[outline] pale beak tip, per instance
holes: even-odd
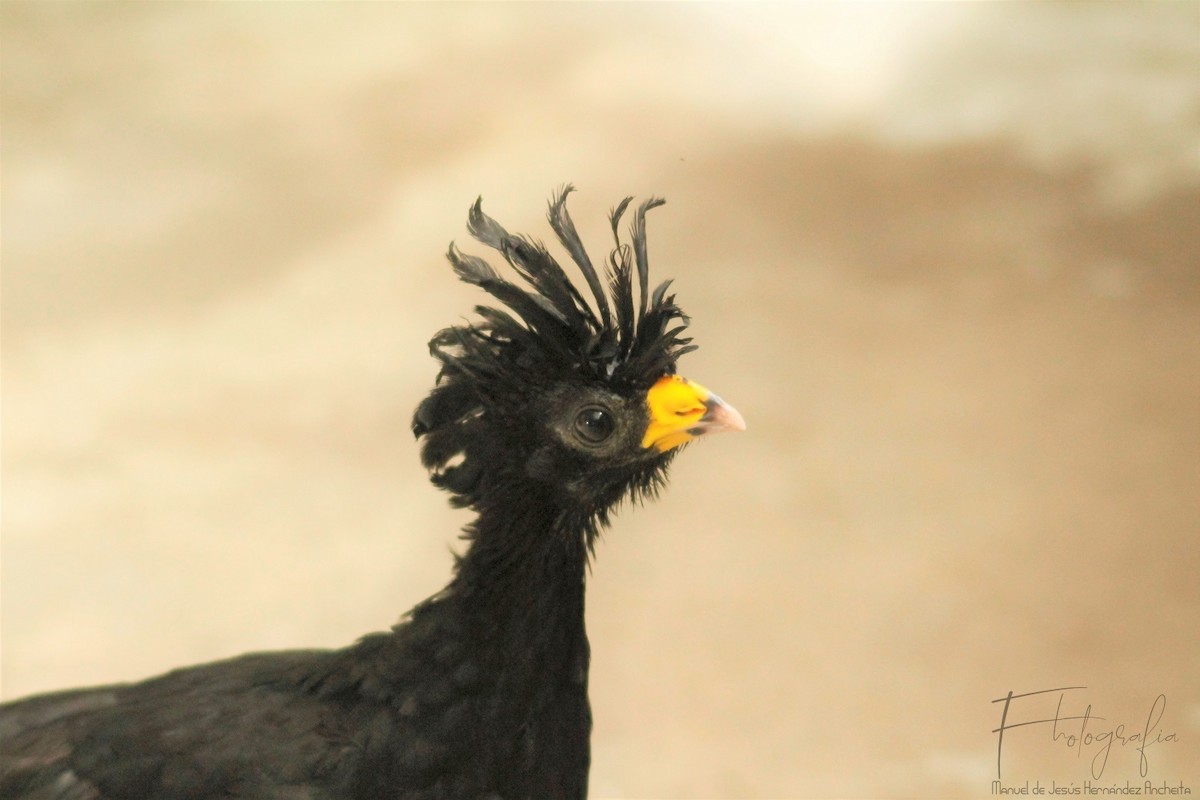
[[[701,421],[701,426],[705,432],[732,431],[745,431],[747,427],[743,416],[733,407],[714,394],[710,396],[706,404],[707,411]]]

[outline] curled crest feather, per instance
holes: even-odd
[[[621,242],[618,224],[631,199],[624,199],[609,215],[615,239],[603,280],[587,253],[565,205],[572,186],[566,185],[550,200],[548,218],[551,227],[583,277],[591,303],[572,282],[563,268],[539,241],[511,233],[482,211],[482,199],[477,200],[468,214],[468,231],[478,241],[498,251],[526,285],[507,280],[484,259],[464,253],[451,243],[447,256],[459,278],[483,289],[504,307],[477,306],[478,320],[441,331],[430,343],[432,354],[443,363],[442,380],[485,375],[495,377],[506,371],[526,377],[535,372],[548,379],[568,372],[617,387],[648,387],[662,375],[674,373],[677,358],[694,348],[683,334],[689,320],[667,292],[668,280],[650,292],[645,212],[665,202],[655,197],[639,205],[629,231],[631,245]]]

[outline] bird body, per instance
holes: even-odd
[[[681,335],[687,320],[662,287],[648,291],[644,214],[661,201],[645,202],[634,215],[632,248],[621,243],[617,227],[628,198],[610,216],[616,245],[606,267],[607,293],[566,212],[567,186],[550,202],[550,224],[584,276],[597,308],[593,309],[544,248],[524,237],[512,236],[474,204],[467,227],[476,238],[500,252],[531,289],[507,281],[483,260],[450,248],[449,257],[458,277],[485,290],[507,308],[477,307],[480,321],[445,329],[429,345],[442,366],[437,385],[415,413],[413,427],[433,482],[478,515],[464,530],[468,545],[447,588],[415,607],[389,632],[371,634],[342,650],[263,653],[177,670],[143,682],[36,696],[0,706],[0,800],[370,800],[583,798],[587,793],[591,715],[587,692],[589,650],[584,613],[586,569],[598,530],[622,498],[650,496],[664,484],[667,465],[681,444],[708,431],[745,428],[739,414],[706,389],[674,375],[675,360],[691,346]]]

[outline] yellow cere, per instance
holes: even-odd
[[[697,424],[707,411],[706,402],[711,394],[706,388],[677,375],[661,377],[649,390],[646,397],[650,420],[641,444],[646,448],[653,446],[664,453],[694,438],[688,431]]]

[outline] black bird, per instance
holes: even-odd
[[[621,201],[609,215],[615,243],[602,277],[589,259],[565,206],[569,185],[550,200],[549,224],[587,282],[591,304],[541,243],[508,232],[474,204],[467,225],[475,239],[499,251],[528,287],[503,279],[487,262],[450,246],[448,257],[459,278],[484,290],[504,307],[478,306],[476,321],[443,329],[429,344],[441,367],[436,385],[415,412],[413,428],[434,484],[450,492],[452,504],[478,512],[463,534],[469,543],[447,588],[413,608],[390,632],[371,634],[343,650],[261,653],[177,670],[144,682],[47,694],[0,706],[0,797],[4,800],[366,800],[444,798],[456,800],[562,800],[587,796],[591,715],[587,693],[589,647],[584,624],[585,572],[595,539],[617,503],[652,496],[665,484],[667,466],[682,444],[711,431],[745,429],[741,415],[711,392],[675,374],[676,359],[694,347],[684,335],[687,319],[664,283],[649,291],[645,214],[664,201],[652,198],[635,209],[627,245],[617,228],[632,199]]]

